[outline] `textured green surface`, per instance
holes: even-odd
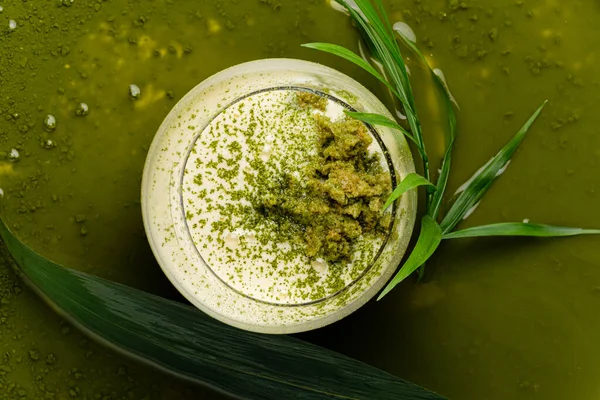
[[[321,41],[341,44],[360,54],[355,28],[322,0],[174,0],[75,0],[68,8],[50,0],[0,0],[4,9],[0,16],[0,158],[18,148],[21,161],[0,160],[0,180],[8,225],[33,249],[61,264],[171,298],[178,296],[153,260],[143,232],[139,206],[139,181],[148,145],[162,120],[180,97],[212,73],[241,62],[268,57],[293,57],[317,61],[351,75],[384,99],[388,93],[376,80],[344,60],[300,47],[302,43]],[[558,240],[510,238],[444,241],[428,264],[423,283],[408,279],[381,301],[370,303],[343,321],[302,337],[458,400],[536,400],[593,399],[597,397],[600,353],[600,254],[596,235]],[[525,219],[562,226],[600,227],[600,150],[600,89],[600,19],[597,1],[515,0],[418,1],[393,0],[384,2],[392,23],[405,20],[415,31],[418,45],[433,68],[441,68],[458,103],[460,131],[455,142],[446,199],[504,146],[544,98],[550,101],[504,174],[494,184],[479,207],[459,228]],[[81,398],[173,400],[178,399],[214,399],[214,394],[193,389],[104,350],[71,329],[10,274],[8,257],[0,253],[0,336],[0,354],[11,352],[10,360],[0,362],[12,370],[0,375],[0,398],[14,399],[24,389],[28,399],[43,399],[47,390],[57,399],[69,399],[71,389]],[[436,172],[446,149],[447,122],[428,71],[413,62],[409,63],[429,156]],[[47,114],[55,115],[58,127],[50,134],[42,126]],[[137,103],[130,100],[127,87],[134,82],[143,92]],[[89,114],[83,118],[74,114],[79,101],[89,104]],[[9,19],[17,20],[17,30],[8,33]],[[58,146],[47,149],[42,143],[51,138]],[[192,50],[178,57],[176,45]],[[41,354],[37,362],[29,357],[30,350]],[[56,356],[55,364],[45,364],[50,353]],[[209,33],[214,22],[222,29]]]

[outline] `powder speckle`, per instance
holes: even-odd
[[[253,298],[274,303],[299,304],[316,301],[337,293],[356,279],[370,266],[387,236],[389,217],[381,218],[381,208],[391,189],[391,179],[384,166],[381,150],[364,124],[346,117],[341,106],[326,97],[305,91],[277,90],[253,95],[231,106],[220,114],[200,135],[201,140],[197,140],[185,167],[182,193],[187,223],[198,251],[218,276],[237,290]]]

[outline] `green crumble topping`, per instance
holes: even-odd
[[[301,108],[311,108],[320,110],[325,111],[327,107],[328,102],[326,98],[312,93],[303,91],[296,93],[296,97],[297,105]]]
[[[259,211],[264,215],[281,226],[293,227],[293,230],[304,232],[306,255],[310,257],[321,257],[330,262],[341,261],[350,261],[355,251],[354,244],[360,236],[369,233],[379,233],[385,235],[392,219],[386,214],[382,216],[381,211],[385,201],[391,191],[391,175],[383,170],[378,155],[369,153],[368,148],[373,139],[362,122],[347,117],[334,121],[321,114],[313,114],[318,130],[318,156],[306,166],[299,177],[289,174],[278,180],[277,185],[270,185],[267,191],[260,197]],[[297,94],[297,102],[300,107],[311,107],[321,110],[326,99],[311,93],[302,92]]]

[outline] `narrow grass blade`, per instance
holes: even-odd
[[[348,60],[368,72],[385,85],[397,96],[399,96],[395,88],[373,67],[358,55],[342,46],[326,43],[307,43],[302,45],[302,47],[310,48],[332,54]]]
[[[432,69],[427,60],[421,52],[414,41],[410,38],[405,35],[403,31],[399,29],[395,29],[395,31],[405,44],[408,47],[420,58],[422,63],[428,68],[434,80],[441,90],[449,100],[451,104],[455,104],[458,108],[458,103],[457,103],[448,86],[444,76],[440,69]]]
[[[18,240],[0,220],[0,235],[18,265],[21,274],[38,293],[76,325],[106,344],[170,373],[243,399],[270,400],[288,399],[311,400],[329,399],[440,400],[444,398],[380,370],[350,358],[291,337],[255,334],[222,324],[194,308],[86,274],[62,267],[34,252]]]
[[[498,223],[470,228],[449,233],[443,235],[443,239],[451,239],[470,238],[496,236],[515,236],[538,237],[564,237],[582,235],[600,234],[600,229],[585,229],[569,227],[565,227],[528,223]]]
[[[404,61],[397,41],[393,35],[387,28],[370,0],[355,0],[358,11],[345,0],[339,0],[359,26],[364,40],[369,47],[373,55],[383,66],[389,79],[388,87],[392,86],[396,88],[394,94],[402,104],[413,136],[418,145],[423,163],[425,177],[429,179],[430,174],[427,154],[422,134],[422,129],[417,114],[410,81]],[[432,193],[428,192],[428,199]]]
[[[438,247],[442,239],[442,231],[438,223],[429,216],[425,215],[422,220],[421,232],[419,238],[415,247],[408,259],[397,274],[378,297],[378,301],[387,294],[397,285],[413,273],[413,272],[427,261]]]
[[[447,185],[452,162],[452,154],[454,143],[454,139],[451,140],[447,148],[442,162],[441,171],[437,181],[435,194],[434,192],[429,208],[428,213],[432,218],[437,220],[441,207],[444,195]]]
[[[460,111],[460,107],[457,101],[451,91],[449,87],[444,74],[442,70],[438,68],[431,70],[435,77],[436,81],[443,89],[453,105]]]
[[[425,58],[416,45],[415,41],[411,38],[407,37],[402,30],[398,29],[394,29],[394,30],[406,45],[408,47],[420,58],[425,65],[429,66],[426,59]]]
[[[446,94],[445,98],[446,107],[448,115],[448,134],[449,140],[445,154],[442,163],[440,175],[438,178],[436,186],[436,190],[432,198],[428,213],[432,218],[437,220],[447,185],[452,162],[452,154],[455,141],[457,124],[456,115],[453,108],[451,98]]]
[[[445,234],[449,232],[462,220],[469,210],[473,208],[481,199],[494,182],[500,170],[506,166],[524,138],[526,134],[538,117],[547,102],[544,102],[504,148],[475,176],[467,187],[459,196],[441,223],[441,228]]]
[[[393,57],[397,58],[396,62],[401,69],[405,66],[401,56],[399,47],[393,36],[393,31],[380,0],[375,0],[375,1],[379,10],[379,14],[371,0],[354,0],[358,7],[361,13],[357,16],[372,27],[378,38],[382,43],[384,47],[388,49]],[[346,2],[342,0],[346,7],[350,7]],[[406,75],[405,70],[403,75]]]
[[[377,10],[386,29],[388,34],[393,35],[393,29],[383,5],[383,2],[380,0],[374,0],[375,3],[377,7]]]
[[[367,113],[351,112],[346,110],[345,113],[349,116],[353,118],[372,125],[377,126],[382,126],[394,129],[399,131],[405,136],[418,146],[418,145],[411,133],[409,132],[400,125],[394,121],[385,116],[379,114]]]
[[[340,0],[339,3],[346,7],[352,17],[359,24],[363,38],[371,50],[376,59],[382,63],[390,78],[390,80],[397,90],[395,94],[404,106],[411,128],[418,140],[420,137],[420,127],[416,113],[411,85],[404,61],[401,55],[398,44],[393,35],[385,26],[370,0],[354,0],[358,8],[358,11],[344,0]]]
[[[443,72],[439,69],[432,69],[427,60],[421,52],[414,41],[410,38],[406,36],[402,30],[398,29],[394,29],[394,30],[402,40],[405,45],[411,49],[421,60],[421,61],[429,70],[434,80],[441,90],[449,100],[451,104],[453,104],[458,108],[459,108],[458,104],[455,99],[450,90],[444,76]]]
[[[428,68],[433,79],[444,96],[444,101],[448,116],[448,145],[442,162],[441,171],[436,187],[436,191],[431,198],[431,202],[427,206],[427,212],[433,219],[437,219],[441,206],[448,181],[451,165],[453,148],[456,136],[457,122],[453,104],[458,105],[450,91],[441,71],[437,72],[430,67],[429,64],[412,39],[407,37],[401,30],[395,30],[403,41],[421,60]]]
[[[426,186],[435,187],[432,183],[425,178],[415,173],[410,173],[400,182],[389,197],[384,206],[383,210],[387,209],[390,205],[408,191],[421,186]]]

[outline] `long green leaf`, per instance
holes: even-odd
[[[453,149],[456,137],[456,130],[457,124],[456,117],[450,97],[446,94],[446,107],[448,115],[449,131],[449,141],[442,163],[440,175],[437,180],[436,191],[433,195],[431,203],[429,207],[429,214],[433,218],[437,220],[447,185],[452,162],[452,157]]]
[[[437,181],[436,190],[432,197],[431,204],[429,207],[429,214],[432,218],[437,219],[440,211],[443,198],[447,185],[452,162],[452,155],[455,138],[452,138],[446,150],[442,163],[441,171]]]
[[[432,77],[443,94],[448,117],[448,135],[449,139],[441,167],[441,172],[436,185],[436,192],[432,195],[431,204],[428,204],[428,214],[437,220],[448,181],[451,165],[453,148],[456,136],[457,120],[453,105],[455,101],[445,81],[441,76],[432,69],[426,59],[413,41],[397,30],[398,35],[409,48],[420,58],[422,62],[428,69]]]
[[[430,197],[431,201],[427,203],[427,214],[437,221],[443,200],[449,178],[452,162],[452,156],[454,145],[456,138],[457,120],[453,105],[452,97],[446,85],[437,74],[433,73],[437,83],[443,90],[448,118],[448,135],[449,141],[443,159],[439,177],[436,184],[435,191]],[[424,278],[425,272],[425,264],[419,268],[419,283]]]
[[[302,47],[310,48],[332,54],[348,60],[368,72],[385,85],[396,95],[397,95],[396,89],[377,71],[369,64],[358,55],[342,46],[326,43],[307,43],[302,45]]]
[[[565,227],[528,223],[498,223],[495,224],[480,226],[457,231],[443,235],[443,239],[453,239],[498,236],[515,236],[538,237],[564,237],[582,235],[600,234],[600,229],[585,229],[569,227]]]
[[[400,73],[399,77],[402,82],[402,89],[409,89],[405,93],[407,97],[411,97],[410,88],[410,84],[407,71],[403,60],[401,56],[400,49],[393,35],[392,29],[382,5],[380,1],[376,0],[378,2],[379,14],[370,0],[354,0],[360,10],[360,14],[344,0],[339,1],[347,8],[354,19],[357,20],[363,29],[372,28],[372,35],[369,35],[373,45],[377,45],[381,44],[381,48],[385,48],[393,59],[393,67],[399,69]],[[412,107],[414,110],[414,102]]]
[[[391,30],[386,28],[382,18],[387,20],[383,7],[378,3],[379,10],[384,16],[380,16],[370,0],[354,0],[359,10],[358,11],[345,0],[337,1],[346,8],[361,30],[363,38],[371,50],[374,57],[380,61],[391,83],[385,83],[388,87],[392,86],[397,89],[392,92],[400,101],[403,105],[407,120],[418,147],[422,159],[425,178],[429,180],[430,176],[429,162],[425,145],[423,138],[421,125],[417,115],[409,76],[397,42]],[[427,196],[427,204],[430,203],[432,191],[428,189]]]
[[[377,7],[377,10],[385,27],[388,34],[393,36],[393,29],[383,5],[383,2],[380,0],[374,0]]]
[[[436,221],[426,214],[422,220],[421,232],[419,238],[415,247],[407,260],[400,270],[379,296],[378,301],[392,290],[397,285],[413,273],[413,272],[427,261],[438,247],[442,239],[442,230]]]
[[[402,31],[396,30],[395,31],[398,35],[409,48],[420,58],[423,63],[429,67],[427,61],[416,45],[416,43],[401,32]]]
[[[442,163],[441,172],[436,185],[436,191],[433,195],[431,204],[429,208],[429,212],[432,217],[437,220],[439,214],[449,178],[452,162],[452,157],[454,145],[456,140],[457,122],[456,114],[454,109],[454,105],[458,106],[447,85],[444,79],[428,66],[439,88],[442,92],[444,96],[444,101],[448,119],[448,135],[447,146]]]
[[[435,220],[438,218],[449,178],[452,162],[452,157],[453,149],[456,137],[457,121],[454,109],[453,104],[457,104],[447,85],[446,81],[437,73],[431,67],[426,59],[412,40],[404,35],[402,32],[398,31],[398,35],[403,41],[414,53],[418,55],[424,65],[426,65],[432,77],[443,94],[448,118],[448,141],[446,150],[443,158],[439,176],[437,182],[435,192],[429,197],[426,205],[428,214]],[[419,281],[423,278],[425,267],[424,265],[419,268]]]
[[[382,126],[394,129],[399,131],[405,136],[418,146],[418,144],[412,134],[405,129],[400,125],[387,117],[380,114],[368,113],[352,112],[346,110],[345,113],[349,116],[353,118],[372,125],[378,126]]]
[[[410,81],[405,64],[400,52],[399,46],[392,33],[385,26],[370,0],[354,0],[360,11],[356,10],[345,1],[339,0],[340,4],[344,5],[362,30],[363,37],[376,58],[381,62],[393,85],[397,89],[395,94],[404,107],[410,127],[417,140],[420,142],[423,149],[421,129],[419,121],[416,115],[416,111]]]
[[[399,183],[387,200],[383,208],[384,210],[388,208],[395,201],[408,191],[421,186],[426,186],[435,187],[432,183],[425,178],[415,173],[410,173]]]
[[[499,171],[506,166],[524,138],[526,134],[538,117],[547,102],[544,102],[535,112],[517,133],[509,143],[478,173],[474,176],[466,188],[460,195],[442,221],[441,226],[444,233],[450,232],[481,199],[494,182],[498,175]]]
[[[308,400],[339,399],[442,400],[442,397],[363,363],[291,337],[254,334],[225,325],[191,307],[83,273],[61,267],[36,253],[20,242],[0,220],[0,235],[18,265],[21,274],[42,297],[78,326],[107,344],[171,373],[243,399],[269,400],[290,399]]]

